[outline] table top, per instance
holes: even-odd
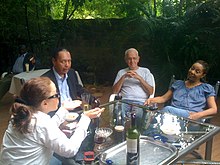
[[[39,69],[41,70],[36,70],[27,72],[23,72],[15,75],[12,77],[11,85],[10,86],[9,93],[17,95],[19,95],[20,91],[22,87],[23,83],[31,79],[32,78],[39,77],[49,70],[50,69]]]
[[[146,106],[134,105],[122,101],[114,101],[101,105],[101,107],[105,107],[105,112],[106,114],[101,116],[99,126],[102,127],[109,127],[113,130],[113,134],[111,137],[111,143],[106,144],[106,149],[117,145],[125,140],[125,133],[128,126],[125,122],[125,128],[124,132],[119,133],[115,131],[114,127],[114,123],[112,123],[112,119],[116,105],[119,102],[123,104],[127,104],[133,107],[139,108],[145,112],[142,120],[143,120],[144,127],[141,131],[141,135],[150,137],[157,141],[162,141],[162,142],[170,144],[174,146],[178,149],[178,153],[176,157],[169,162],[172,163],[177,161],[195,149],[215,135],[220,132],[220,127],[205,123],[194,121],[188,119],[175,116],[166,113],[162,113],[158,110],[159,111],[150,111]]]
[[[23,78],[24,80],[28,80],[32,78],[39,77],[40,76],[49,70],[50,69],[38,69],[40,70],[35,70],[27,72],[23,72],[15,75],[13,77],[19,78]]]

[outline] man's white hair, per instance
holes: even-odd
[[[129,52],[131,51],[135,51],[135,52],[137,55],[138,57],[139,55],[138,51],[134,48],[130,48],[126,50],[125,53],[125,59],[126,59]]]

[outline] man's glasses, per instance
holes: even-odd
[[[53,95],[47,98],[47,99],[60,98],[60,95],[57,93]]]

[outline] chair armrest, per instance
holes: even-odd
[[[205,123],[210,123],[212,118],[216,116],[213,115],[208,115],[210,116],[206,116],[200,119],[203,119]]]
[[[115,99],[116,94],[111,94],[109,98],[109,102],[116,100]]]

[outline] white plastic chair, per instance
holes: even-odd
[[[156,86],[154,77],[152,73],[150,73],[153,81],[153,92],[149,97],[149,98],[153,98],[155,94]]]
[[[4,72],[3,74],[2,72],[1,79],[3,79],[8,73],[9,72]]]
[[[83,84],[79,74],[78,71],[75,71],[75,72],[77,76],[78,82],[83,88]]]

